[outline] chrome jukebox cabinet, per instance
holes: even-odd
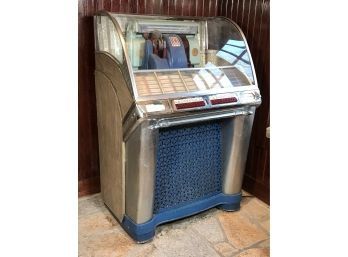
[[[101,184],[102,196],[106,205],[132,238],[139,242],[144,242],[154,237],[156,225],[181,218],[218,206],[228,212],[240,209],[242,181],[255,109],[262,102],[256,79],[254,68],[245,37],[238,26],[230,20],[222,17],[203,18],[150,16],[126,15],[101,12],[94,19],[95,30],[96,66],[95,73]]]

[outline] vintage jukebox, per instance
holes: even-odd
[[[130,236],[138,242],[144,242],[154,237],[156,225],[195,214],[216,206],[228,211],[238,210],[240,206],[242,181],[254,115],[256,107],[262,103],[251,56],[244,35],[238,26],[229,19],[221,17],[202,18],[129,15],[101,12],[94,17],[95,33],[95,55],[96,67],[95,74],[101,184],[102,196],[106,205]]]

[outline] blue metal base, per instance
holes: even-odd
[[[218,206],[222,209],[228,211],[234,211],[239,210],[240,206],[240,202],[242,198],[242,194],[240,193],[233,195],[226,195],[221,193],[216,195],[193,202],[189,204],[183,206],[165,210],[165,211],[155,214],[151,220],[145,223],[138,224],[133,221],[126,215],[124,217],[121,225],[125,230],[135,241],[140,242],[145,242],[150,240],[154,237],[155,233],[156,226],[168,222],[190,216],[209,209]]]

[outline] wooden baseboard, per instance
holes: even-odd
[[[100,177],[98,176],[96,177],[94,177],[81,180],[78,183],[78,197],[84,196],[97,193],[100,192]]]
[[[246,176],[244,178],[243,185],[243,189],[249,193],[253,195],[269,205],[270,203],[270,190],[269,186],[266,185],[253,179],[253,178]]]

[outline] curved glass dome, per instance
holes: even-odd
[[[128,69],[132,74],[133,90],[136,97],[145,98],[163,95],[167,96],[197,93],[220,92],[230,92],[241,86],[257,86],[251,56],[245,40],[239,28],[229,20],[221,17],[202,18],[171,17],[111,14],[108,16],[99,16],[96,22],[98,37],[96,44],[97,51],[105,51],[112,55],[121,64],[127,61]]]

